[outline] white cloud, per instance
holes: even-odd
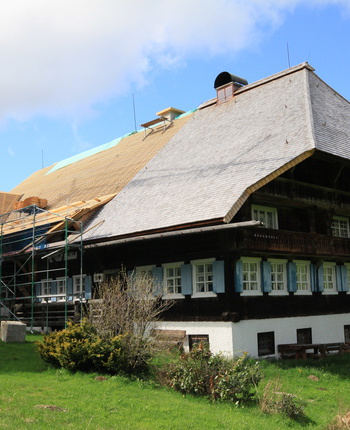
[[[58,115],[84,109],[88,111],[93,104],[124,93],[131,84],[144,85],[151,67],[170,68],[183,64],[190,55],[215,55],[225,52],[235,53],[258,41],[263,28],[273,28],[281,24],[284,14],[303,2],[299,0],[181,0],[170,2],[158,0],[61,0],[13,0],[3,4],[0,16],[0,57],[2,61],[0,85],[1,102],[0,107],[0,120],[11,118],[23,120],[37,114],[46,115]],[[349,0],[310,0],[307,4],[318,5],[335,4],[349,8]]]
[[[7,150],[8,153],[11,157],[15,156],[15,153],[11,147],[8,147]]]

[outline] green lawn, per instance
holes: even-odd
[[[25,344],[6,344],[0,341],[0,429],[72,429],[76,430],[83,429],[153,429],[206,430],[214,429],[265,430],[299,428],[326,429],[331,420],[339,413],[350,411],[350,354],[320,361],[303,361],[271,363],[262,362],[264,377],[260,389],[261,394],[266,383],[272,379],[278,379],[282,391],[294,394],[307,403],[305,410],[309,422],[299,424],[281,415],[263,415],[257,406],[252,406],[241,408],[228,404],[214,404],[205,399],[182,395],[165,388],[156,388],[152,383],[120,377],[98,378],[97,374],[70,374],[64,370],[50,369],[39,357],[36,351],[34,342],[41,337],[29,334]]]

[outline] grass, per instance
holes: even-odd
[[[69,373],[63,370],[49,368],[41,360],[36,351],[35,342],[41,337],[28,334],[25,344],[6,344],[0,341],[0,429],[47,429],[54,430],[63,428],[78,430],[82,429],[101,430],[113,429],[130,430],[162,429],[177,430],[218,429],[223,430],[240,429],[259,429],[263,430],[308,428],[324,430],[337,414],[350,411],[350,354],[318,361],[262,362],[263,372],[265,376],[260,388],[261,395],[267,382],[273,379],[278,379],[283,391],[294,395],[306,402],[305,412],[309,421],[299,423],[280,415],[263,415],[255,404],[244,408],[239,408],[231,404],[214,404],[205,399],[182,395],[169,389],[156,387],[151,381],[132,380],[124,377],[103,377],[95,374]]]

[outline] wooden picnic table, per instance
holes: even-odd
[[[336,353],[341,354],[344,352],[349,350],[349,345],[345,343],[339,343],[335,343],[301,344],[282,344],[278,345],[278,351],[281,355],[281,358],[294,358],[298,359],[315,358],[321,358],[331,353]]]

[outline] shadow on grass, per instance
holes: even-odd
[[[36,342],[38,339],[33,337],[23,343],[7,343],[0,341],[0,354],[1,358],[0,363],[0,373],[19,372],[43,372],[49,367],[40,357],[37,351]]]
[[[350,379],[350,374],[349,370],[350,366],[350,353],[346,353],[342,355],[337,355],[325,357],[320,359],[308,359],[304,360],[300,359],[277,360],[273,362],[268,363],[274,365],[278,368],[283,369],[301,368],[310,369],[318,369],[327,372],[331,373],[338,376],[343,379]]]

